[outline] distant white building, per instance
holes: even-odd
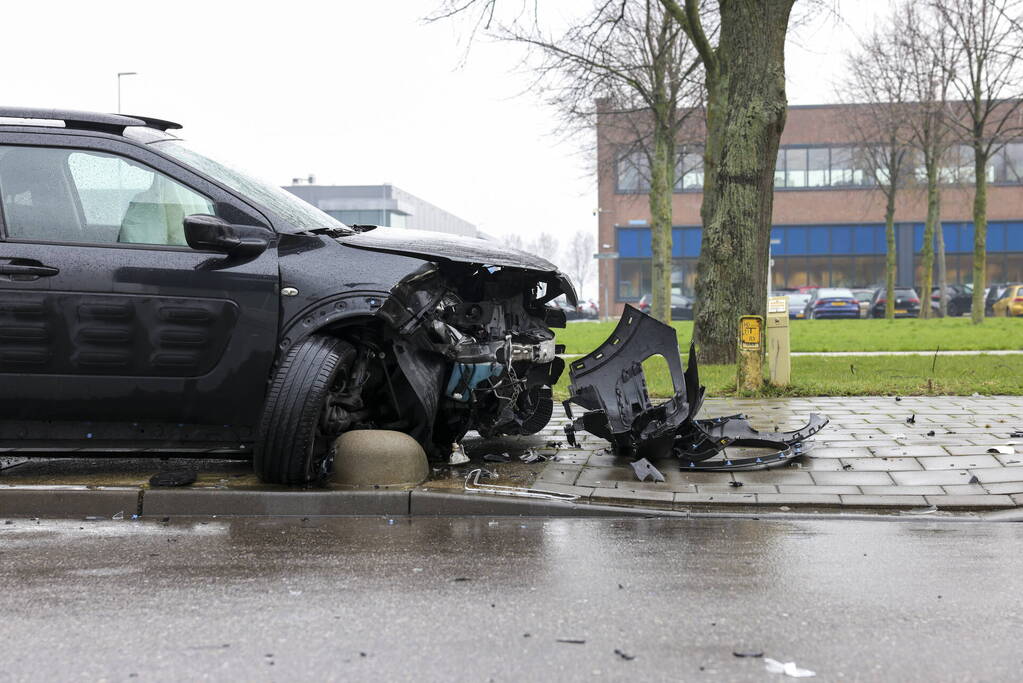
[[[296,183],[284,188],[345,224],[373,225],[435,231],[474,237],[478,235],[476,226],[413,195],[392,185],[350,186],[303,184]]]

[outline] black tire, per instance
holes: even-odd
[[[288,351],[278,368],[265,402],[254,455],[255,471],[263,482],[281,484],[303,484],[320,479],[324,475],[323,467],[336,434],[324,434],[322,419],[329,395],[336,384],[345,382],[356,355],[355,349],[348,343],[332,337],[314,336],[301,342]]]

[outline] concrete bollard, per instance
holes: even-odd
[[[401,432],[386,430],[352,430],[341,435],[334,443],[334,470],[333,481],[338,484],[349,486],[415,486],[426,480],[429,470],[426,454],[418,442],[410,436]]]

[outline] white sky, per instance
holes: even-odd
[[[551,232],[563,238],[580,228],[595,229],[596,180],[579,150],[585,141],[555,138],[555,114],[527,89],[529,78],[516,70],[522,54],[518,46],[476,42],[463,66],[462,24],[424,24],[421,18],[436,7],[435,0],[240,2],[119,3],[74,1],[5,3],[0,58],[4,65],[3,104],[114,111],[117,103],[116,72],[135,71],[140,75],[123,79],[123,111],[179,121],[186,128],[180,133],[199,150],[280,185],[313,172],[321,183],[354,184],[392,183],[472,222],[490,234]],[[791,44],[787,59],[791,104],[828,102],[854,34],[868,29],[872,16],[886,11],[890,0],[839,0],[841,20],[817,21]],[[589,4],[589,0],[542,0],[556,3],[561,14]]]

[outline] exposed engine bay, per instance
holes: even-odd
[[[324,414],[323,433],[330,435],[357,428],[395,429],[412,435],[432,457],[445,456],[470,428],[485,436],[535,434],[548,424],[553,412],[552,388],[565,368],[551,327],[565,327],[565,313],[545,304],[563,293],[574,300],[575,294],[556,272],[545,274],[529,270],[449,262],[427,263],[396,285],[375,315],[375,329],[356,328],[339,331],[351,344],[357,355]]]
[[[565,427],[567,438],[574,446],[576,430],[584,430],[609,441],[616,453],[633,459],[632,465],[638,479],[665,480],[649,460],[676,457],[684,470],[723,471],[765,469],[784,465],[804,452],[804,441],[829,423],[826,417],[811,413],[807,426],[792,432],[760,432],[751,426],[743,414],[706,419],[695,419],[703,403],[705,388],[700,385],[695,349],[691,345],[687,369],[683,373],[676,332],[673,328],[627,305],[611,337],[593,351],[570,365],[570,398],[563,403],[571,422]],[[667,362],[675,392],[671,398],[655,405],[649,397],[642,362],[655,355],[661,355]],[[729,448],[763,449],[767,451],[746,457],[734,457],[727,452]],[[576,419],[573,414],[572,403],[588,411]]]

